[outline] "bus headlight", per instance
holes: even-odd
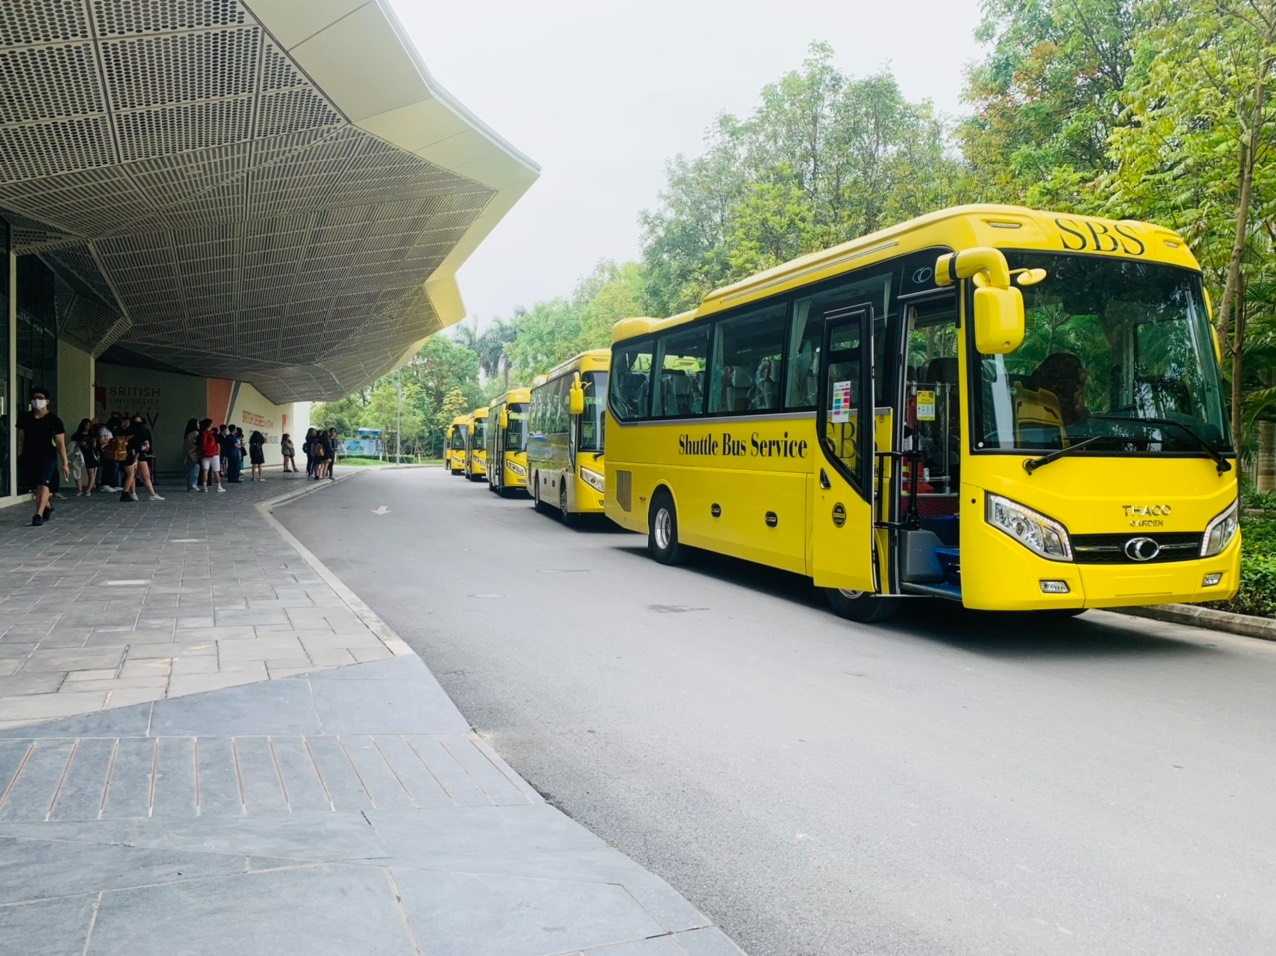
[[[1234,501],[1232,505],[1209,522],[1204,534],[1200,556],[1204,558],[1216,555],[1223,551],[1230,543],[1235,535],[1238,527],[1238,501]]]
[[[1061,524],[1027,507],[1003,497],[991,493],[986,496],[986,519],[989,524],[1002,531],[1035,553],[1050,560],[1071,561],[1073,557],[1068,533]]]
[[[605,493],[605,480],[603,475],[582,466],[579,470],[581,479],[599,493]]]
[[[527,473],[525,468],[519,464],[515,462],[507,460],[505,463],[510,472],[521,478],[525,478]]]

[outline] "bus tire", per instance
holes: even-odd
[[[559,508],[562,520],[565,525],[570,527],[575,525],[577,516],[570,511],[568,507],[566,484],[566,478],[564,477],[559,480]]]
[[[897,612],[901,603],[900,599],[882,596],[865,592],[849,591],[833,588],[823,588],[826,598],[835,613],[844,618],[859,623],[877,623],[887,620]]]
[[[663,488],[654,495],[649,514],[649,525],[648,548],[651,555],[657,562],[667,565],[676,565],[685,562],[689,555],[689,549],[678,541],[676,511],[671,495]]]
[[[540,481],[539,472],[533,474],[531,485],[531,489],[533,502],[533,509],[539,513],[543,513],[544,511],[540,493]]]

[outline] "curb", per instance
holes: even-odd
[[[314,487],[304,488],[255,505],[262,517],[304,560],[342,600],[356,617],[374,634],[380,639],[395,656],[416,655],[410,646],[335,574],[279,521],[272,513],[275,508],[326,488],[357,477],[363,471],[357,471],[336,478],[332,481],[316,482]]]
[[[1198,605],[1156,605],[1141,607],[1110,609],[1122,614],[1196,627],[1269,641],[1276,641],[1276,620],[1215,610]]]

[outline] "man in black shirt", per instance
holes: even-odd
[[[23,484],[32,489],[36,502],[35,514],[31,522],[32,526],[40,526],[52,517],[53,509],[50,504],[50,489],[55,480],[60,460],[62,475],[69,479],[70,471],[65,439],[65,429],[61,420],[49,410],[49,394],[44,388],[35,387],[30,390],[31,411],[21,414],[16,425],[18,462]]]

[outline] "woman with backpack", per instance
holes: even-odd
[[[204,419],[199,424],[199,438],[198,443],[201,457],[200,464],[201,470],[197,492],[206,492],[210,483],[215,480],[218,492],[226,491],[221,482],[221,447],[211,419]]]

